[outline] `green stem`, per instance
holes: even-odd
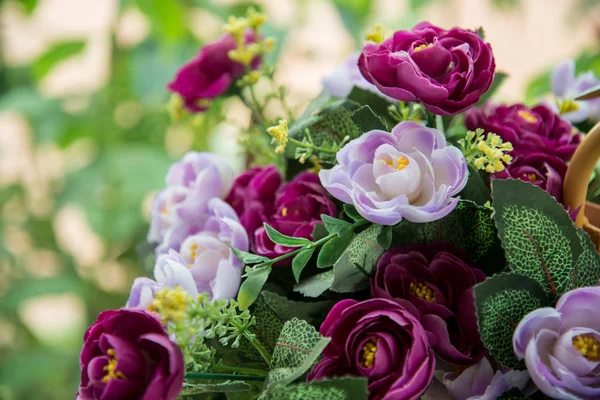
[[[440,115],[436,115],[436,120],[435,118],[436,124],[436,129],[440,131],[441,133],[445,135],[445,131],[442,116]]]
[[[338,152],[340,150],[338,149],[330,148],[326,148],[307,143],[302,142],[290,137],[288,137],[289,142],[294,144],[300,147],[306,148],[320,152],[330,153],[334,154]]]
[[[264,370],[260,369],[249,368],[239,367],[234,367],[222,365],[220,365],[214,369],[219,370],[232,372],[236,372],[241,374],[245,374],[261,376],[267,376],[269,372],[269,371]]]
[[[258,100],[256,93],[254,89],[254,85],[249,85],[248,90],[249,88],[250,95],[255,108],[256,114],[260,116],[263,125],[265,124],[267,120],[264,114],[264,110],[263,107]]]
[[[269,367],[271,363],[271,355],[257,339],[255,335],[251,333],[248,329],[243,326],[236,321],[231,321],[232,325],[237,328],[256,349],[261,355]]]
[[[195,379],[218,380],[233,380],[256,381],[264,381],[266,377],[260,376],[242,375],[228,374],[206,373],[186,373],[185,376],[186,379]]]

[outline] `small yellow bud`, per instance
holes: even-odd
[[[261,76],[261,72],[258,70],[254,70],[245,75],[242,79],[243,83],[246,85],[251,85],[257,83]]]
[[[249,25],[248,19],[244,18],[238,18],[234,16],[230,16],[227,23],[223,26],[223,30],[231,35],[235,38],[238,43],[243,43],[243,41],[245,30]]]
[[[287,120],[283,119],[279,121],[278,125],[267,128],[267,133],[272,136],[275,141],[279,143],[279,146],[275,150],[276,153],[283,153],[287,144],[288,140],[288,133],[289,133]]]
[[[165,288],[157,292],[153,302],[150,307],[153,310],[160,315],[163,321],[170,321],[177,322],[182,321],[185,317],[188,304],[191,302],[192,298],[189,293],[184,290],[179,286],[174,287],[176,288]]]
[[[233,61],[239,62],[244,65],[249,65],[252,61],[256,55],[250,47],[241,47],[236,49],[228,51],[228,57]]]
[[[248,24],[253,30],[257,30],[261,25],[267,21],[267,16],[263,13],[258,12],[253,8],[252,7],[248,9],[246,16],[248,23]]]
[[[366,33],[365,38],[367,41],[371,41],[376,43],[380,43],[384,41],[385,39],[385,35],[383,27],[379,24],[375,24],[371,29],[370,31]]]
[[[182,97],[178,93],[173,93],[166,107],[172,120],[177,121],[184,117],[186,115],[186,111],[184,107],[184,102]]]
[[[269,53],[273,51],[275,47],[276,43],[276,38],[272,37],[267,37],[263,42],[263,49],[265,53]]]

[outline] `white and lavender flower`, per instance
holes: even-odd
[[[600,98],[588,100],[577,101],[573,100],[578,96],[591,89],[600,85],[600,81],[591,70],[575,76],[575,62],[571,59],[558,64],[553,71],[551,81],[552,92],[556,98],[556,104],[553,104],[553,108],[557,111],[565,118],[573,123],[579,123],[587,120],[600,121]]]
[[[319,176],[324,187],[338,200],[354,205],[359,213],[366,219],[372,222],[384,225],[394,225],[404,219],[420,223],[433,221],[445,217],[456,207],[458,200],[455,196],[465,187],[468,176],[467,163],[461,151],[455,147],[447,145],[443,134],[436,129],[424,127],[411,121],[404,121],[395,126],[391,133],[378,130],[373,130],[350,142],[336,154],[338,165],[328,170],[321,170]]]
[[[358,61],[361,53],[357,52],[351,54],[329,74],[323,80],[323,84],[325,88],[333,97],[344,98],[348,96],[354,87],[356,87],[373,93],[391,102],[396,102],[396,100],[385,95],[373,84],[366,80],[361,73],[358,66]]]
[[[225,198],[230,191],[233,180],[233,170],[224,158],[214,154],[206,153],[190,152],[180,161],[171,166],[166,179],[167,186],[155,198],[151,212],[151,225],[147,240],[152,243],[158,243],[155,253],[160,254],[167,253],[170,249],[179,250],[182,242],[189,236],[199,231],[208,219],[207,209],[208,203],[212,198]]]

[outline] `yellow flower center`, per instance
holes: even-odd
[[[436,297],[435,292],[429,287],[425,284],[421,282],[411,282],[409,287],[412,295],[420,298],[430,302],[436,302]]]
[[[520,110],[519,112],[518,110],[518,115],[527,122],[530,123],[534,123],[538,121],[537,117],[530,112],[525,110]]]
[[[377,350],[377,338],[371,339],[365,343],[366,344],[362,347],[360,364],[362,367],[369,368],[373,366],[375,362],[375,357]]]
[[[370,31],[366,33],[365,38],[367,41],[371,41],[376,43],[380,43],[384,41],[385,39],[385,33],[383,27],[379,24],[375,24],[371,29]]]
[[[561,114],[565,114],[570,112],[577,111],[580,107],[578,103],[572,100],[557,100],[557,104],[559,113]]]
[[[102,379],[103,382],[106,383],[112,379],[127,379],[121,371],[117,371],[117,362],[115,350],[111,348],[106,352],[111,358],[108,363],[103,369],[106,373],[106,374]]]
[[[197,253],[198,245],[195,243],[190,246],[190,257],[192,261],[192,263],[196,261],[195,260]]]
[[[534,182],[540,181],[537,175],[533,173],[529,173],[531,174],[524,174],[524,178],[525,177]]]
[[[154,310],[154,312],[160,315],[163,321],[172,321],[177,322],[181,321],[185,318],[188,304],[190,303],[192,299],[188,292],[187,292],[177,285],[175,288],[166,288],[161,290],[155,294],[155,298],[152,304],[148,308],[148,310]]]
[[[429,48],[433,46],[433,43],[428,43],[430,44],[424,44],[414,47],[414,51],[416,52]]]
[[[397,159],[396,164],[397,162],[397,166],[394,166],[394,161],[384,160],[380,160],[389,166],[396,169],[396,170],[400,171],[404,169],[410,164],[410,160],[407,158],[402,156]]]
[[[576,349],[585,357],[590,361],[595,362],[600,361],[600,341],[594,336],[590,334],[584,334],[573,337],[572,342],[574,348]]]

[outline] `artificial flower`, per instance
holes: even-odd
[[[363,49],[359,61],[359,67],[362,74],[368,81],[376,85],[382,93],[396,99],[409,102],[419,102],[431,112],[441,115],[453,115],[464,111],[478,102],[480,98],[489,88],[494,78],[495,62],[490,45],[484,42],[474,31],[457,28],[445,30],[422,21],[409,31],[397,31],[392,38],[380,43],[368,43]]]
[[[374,276],[371,282],[371,296],[394,300],[408,309],[417,308],[415,312],[424,328],[429,333],[430,343],[439,358],[452,365],[469,366],[479,361],[486,353],[478,328],[476,310],[474,300],[473,286],[485,280],[485,273],[471,265],[468,255],[448,243],[440,242],[433,242],[426,245],[418,245],[395,248],[383,254],[378,262]]]
[[[566,119],[573,123],[579,123],[587,120],[600,121],[600,98],[588,100],[584,100],[574,101],[575,98],[589,90],[600,85],[600,81],[595,75],[593,71],[588,71],[575,76],[575,62],[571,60],[560,62],[552,72],[551,84],[553,93],[556,98],[556,102],[551,106]]]
[[[209,108],[212,101],[216,98],[226,93],[232,84],[245,72],[244,64],[232,60],[229,56],[229,51],[235,51],[238,46],[235,38],[230,34],[225,34],[215,42],[204,46],[196,56],[178,71],[175,78],[168,86],[169,90],[178,94],[183,100],[185,108],[190,112],[202,112]],[[249,31],[245,36],[246,43],[254,42],[254,33]],[[252,68],[257,69],[260,63],[260,58],[256,57],[251,64]]]
[[[547,192],[560,202],[562,198],[562,193],[563,183],[567,170],[567,165],[563,160],[557,157],[538,152],[534,153],[533,152],[518,155],[507,168],[500,172],[493,174],[493,178],[498,179],[519,179],[534,184]]]
[[[457,206],[458,198],[453,197],[461,191],[466,184],[468,176],[467,164],[464,156],[458,148],[447,145],[443,134],[436,129],[424,127],[411,121],[404,121],[395,126],[391,133],[378,130],[371,131],[345,145],[336,155],[338,164],[329,170],[321,170],[319,176],[324,187],[336,198],[345,203],[353,204],[361,215],[369,221],[384,225],[394,225],[405,218],[412,222],[428,222],[442,218],[450,213]]]
[[[587,287],[573,290],[563,295],[557,303],[555,308],[548,307],[536,309],[522,319],[515,331],[513,338],[513,345],[515,353],[520,359],[524,359],[531,378],[541,391],[552,398],[568,400],[600,398],[600,307],[600,287]]]
[[[77,400],[118,399],[169,400],[177,399],[182,388],[185,368],[182,352],[178,345],[171,341],[157,318],[147,310],[133,309],[121,309],[101,312],[96,321],[86,332],[80,359],[81,375],[81,382],[77,395]]]
[[[148,235],[148,242],[157,243],[156,254],[167,253],[170,249],[179,250],[181,244],[186,237],[198,231],[210,216],[206,213],[209,200],[213,198],[225,198],[229,192],[233,179],[233,170],[229,163],[222,157],[214,154],[201,152],[188,152],[182,160],[172,165],[166,177],[166,188],[159,192],[152,205],[150,229]]]
[[[418,399],[427,388],[433,376],[435,365],[435,358],[429,346],[426,332],[413,314],[397,303],[384,299],[372,299],[361,302],[349,299],[339,302],[333,307],[320,327],[321,334],[332,339],[322,354],[322,359],[314,367],[308,375],[309,381],[338,376],[355,375],[368,377],[368,387],[371,400],[388,399],[401,399],[405,400]]]
[[[467,112],[465,122],[467,128],[471,130],[481,128],[485,131],[497,134],[503,141],[511,143],[514,149],[512,155],[534,153],[541,152],[559,157],[565,161],[569,161],[582,139],[582,135],[567,121],[547,106],[542,104],[530,109],[522,104],[515,104],[511,106],[489,104],[481,108],[472,109]]]

